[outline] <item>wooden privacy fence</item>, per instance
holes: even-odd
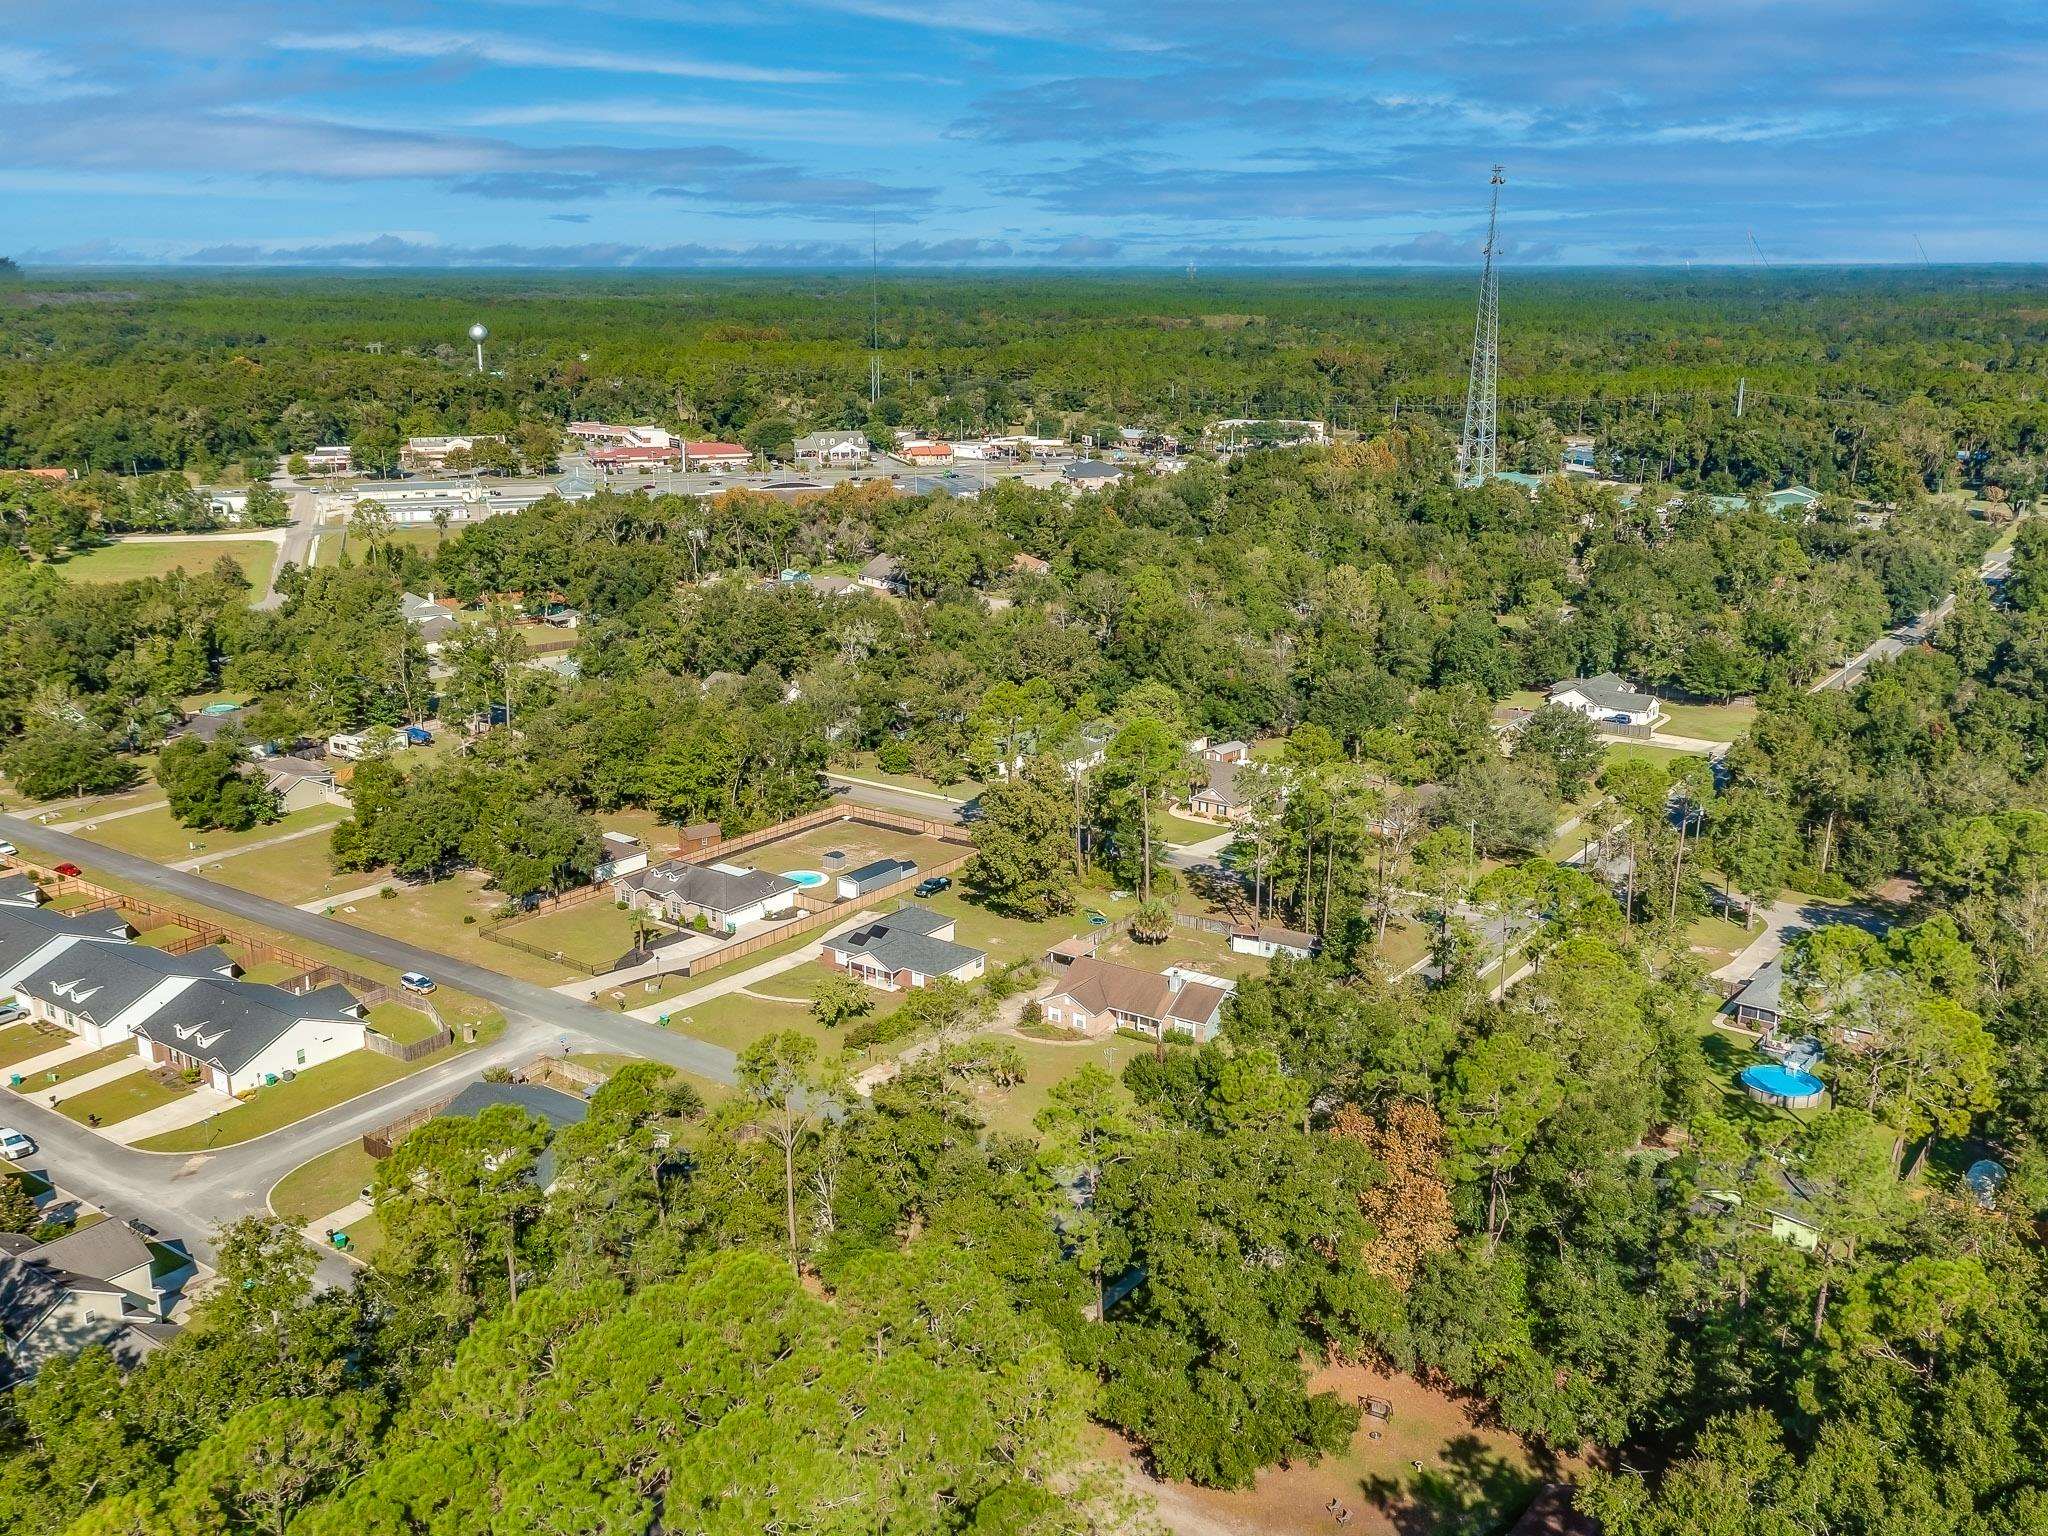
[[[667,974],[692,978],[783,942],[792,937],[829,925],[835,920],[909,892],[924,879],[957,871],[974,857],[971,850],[918,871],[850,901],[840,901],[818,910],[808,911],[792,921],[693,958]]]

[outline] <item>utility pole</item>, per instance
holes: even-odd
[[[1480,294],[1468,380],[1468,388],[1458,464],[1461,481],[1481,481],[1497,473],[1498,278],[1495,266],[1500,189],[1504,182],[1503,166],[1495,165],[1490,179],[1491,203]]]

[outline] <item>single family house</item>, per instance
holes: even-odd
[[[1233,987],[1227,982],[1191,979],[1186,973],[1157,974],[1087,956],[1071,959],[1040,1006],[1046,1023],[1089,1037],[1101,1037],[1121,1027],[1157,1037],[1170,1033],[1184,1034],[1199,1043],[1215,1037],[1222,1008]]]
[[[694,864],[672,859],[627,874],[613,881],[616,893],[634,907],[660,915],[675,923],[689,923],[701,916],[710,929],[729,934],[748,924],[787,914],[795,908],[798,886],[779,874],[727,864]]]
[[[954,941],[955,922],[950,916],[910,904],[888,915],[825,939],[821,946],[820,963],[884,991],[920,989],[941,977],[967,982],[983,975],[985,952]]]
[[[1561,681],[1548,690],[1549,702],[1571,709],[1598,723],[1651,727],[1659,717],[1658,702],[1653,696],[1639,691],[1617,674],[1610,672],[1590,678]]]

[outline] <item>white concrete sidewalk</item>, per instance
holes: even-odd
[[[326,1235],[329,1230],[340,1231],[372,1214],[373,1206],[370,1201],[359,1198],[348,1205],[313,1220],[301,1228],[304,1238],[318,1248],[332,1249]]]
[[[32,1083],[24,1086],[33,1089],[32,1097],[45,1104],[60,1103],[99,1086],[119,1080],[147,1068],[148,1064],[138,1053],[53,1086],[35,1087]]]
[[[35,1076],[83,1056],[91,1054],[100,1048],[74,1038],[62,1046],[16,1063],[4,1069],[6,1074],[21,1076],[25,1085],[31,1085]]]
[[[627,1011],[630,1016],[649,1022],[658,1022],[663,1015],[676,1016],[699,1004],[730,993],[747,989],[751,984],[816,960],[821,950],[823,940],[872,919],[876,914],[864,909],[839,924],[818,931],[817,940],[799,949],[706,982],[702,987],[666,1000]]]
[[[196,1123],[233,1106],[235,1099],[208,1087],[197,1087],[174,1101],[152,1108],[121,1122],[100,1128],[102,1134],[119,1144],[128,1145]]]
[[[314,826],[298,828],[291,831],[228,850],[204,853],[168,864],[167,868],[183,871],[197,871],[203,866],[217,866],[231,859],[281,845],[332,832],[334,823],[322,823]]]
[[[338,909],[349,904],[376,897],[386,885],[403,885],[393,877],[366,886],[297,904],[299,910],[316,913],[321,913],[331,908]]]
[[[168,805],[168,800],[158,799],[139,805],[112,810],[96,816],[87,816],[67,822],[54,824],[52,830],[63,832],[72,832],[96,826],[101,823],[142,814],[164,808]]]

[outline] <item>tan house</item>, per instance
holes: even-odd
[[[1215,1037],[1223,1004],[1232,991],[1229,983],[1195,979],[1183,973],[1157,974],[1087,956],[1073,957],[1041,1004],[1045,1022],[1089,1037],[1102,1037],[1121,1027],[1154,1036],[1178,1032],[1200,1043]]]

